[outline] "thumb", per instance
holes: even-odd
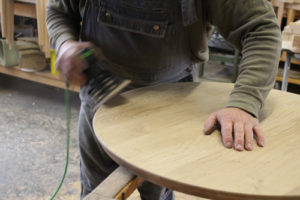
[[[204,134],[209,135],[207,134],[211,134],[216,128],[217,122],[217,113],[215,112],[216,113],[212,113],[205,122],[204,125]]]

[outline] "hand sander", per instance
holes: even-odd
[[[131,83],[131,81],[129,80],[123,79],[115,76],[108,71],[103,69],[96,56],[93,50],[88,48],[84,48],[86,49],[82,49],[79,53],[80,58],[86,62],[88,66],[86,70],[84,70],[84,72],[87,76],[89,81],[88,80],[88,84],[92,86],[92,88],[89,92],[89,93],[97,103],[95,107],[94,106],[94,111],[96,111],[99,107],[101,105],[114,96]]]

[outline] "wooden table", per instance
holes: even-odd
[[[203,134],[203,125],[210,113],[224,107],[233,85],[228,83],[200,82],[202,83],[186,83],[168,84],[140,89],[125,93],[120,97],[116,98],[96,112],[94,119],[94,129],[99,140],[108,154],[118,163],[142,178],[184,193],[214,199],[240,200],[255,199],[259,200],[282,199],[300,199],[300,95],[273,90],[267,99],[260,115],[261,126],[265,132],[267,142],[264,148],[255,146],[253,151],[245,151],[241,152],[224,148],[218,131],[208,137]]]

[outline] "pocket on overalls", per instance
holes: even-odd
[[[97,22],[107,26],[112,27],[117,29],[131,32],[148,36],[158,38],[164,38],[166,34],[168,25],[168,13],[166,9],[160,8],[146,8],[141,6],[137,6],[133,4],[117,2],[117,4],[107,1],[107,2],[101,0],[99,12],[97,18]]]

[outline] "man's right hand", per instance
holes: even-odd
[[[81,86],[83,85],[87,82],[87,78],[86,75],[82,72],[87,68],[87,64],[84,62],[85,61],[80,59],[78,52],[84,48],[88,48],[95,49],[94,45],[92,43],[88,42],[81,42],[69,40],[65,42],[64,42],[60,48],[60,49],[59,53],[57,57],[56,66],[57,70],[59,70],[64,77],[73,83]]]

